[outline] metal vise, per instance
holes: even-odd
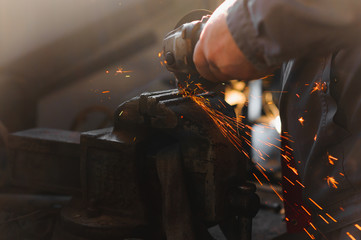
[[[19,132],[12,135],[9,142],[12,182],[15,186],[26,187],[58,194],[72,194],[74,199],[61,210],[62,227],[65,231],[87,239],[124,239],[133,238],[146,239],[189,240],[212,239],[207,230],[209,226],[219,223],[228,239],[250,239],[251,220],[258,210],[259,199],[254,193],[255,189],[246,183],[247,160],[242,158],[235,148],[220,132],[206,113],[188,97],[183,97],[178,89],[159,92],[145,93],[120,105],[114,114],[114,127],[82,133],[79,142],[71,140],[75,137],[73,132],[62,132],[62,139],[55,143],[49,135],[41,137],[37,135],[32,138],[30,133]],[[219,95],[211,93],[202,94],[212,107],[231,117],[235,116],[233,110]],[[52,169],[58,174],[39,179],[35,171],[43,171],[50,166],[63,166]],[[26,162],[29,169],[35,161],[33,172],[24,177],[23,165],[18,163]],[[38,147],[33,150],[22,148],[35,141]],[[45,151],[49,141],[54,145],[52,151]],[[59,158],[65,152],[69,152],[68,156]],[[70,185],[69,179],[75,181]]]

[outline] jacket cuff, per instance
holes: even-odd
[[[267,64],[264,58],[264,49],[257,39],[258,34],[251,20],[249,12],[247,6],[247,0],[238,0],[228,9],[227,18],[227,24],[230,32],[239,48],[248,60],[253,64],[255,68],[262,71],[270,67]]]

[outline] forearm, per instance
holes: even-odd
[[[361,38],[361,1],[357,0],[316,0],[312,1],[308,0],[239,0],[228,10],[227,23],[230,31],[238,46],[245,55],[257,68],[261,69],[270,66],[274,66],[290,59],[306,56],[310,56],[323,55],[344,47],[360,42]]]

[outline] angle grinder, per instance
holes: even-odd
[[[163,53],[165,65],[170,72],[173,72],[178,82],[178,88],[187,92],[197,94],[209,91],[213,91],[219,84],[207,80],[200,75],[197,71],[193,61],[193,57],[194,49],[202,31],[212,12],[205,10],[194,10],[182,18],[176,25],[174,30],[168,33],[165,37],[163,43]]]

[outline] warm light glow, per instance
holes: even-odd
[[[281,120],[280,116],[278,116],[273,120],[271,121],[271,125],[275,128],[278,133],[281,134],[281,129],[282,123],[281,125]]]
[[[242,92],[235,90],[230,90],[225,92],[225,100],[228,104],[232,106],[235,105],[241,104],[242,106],[246,101],[246,97]]]

